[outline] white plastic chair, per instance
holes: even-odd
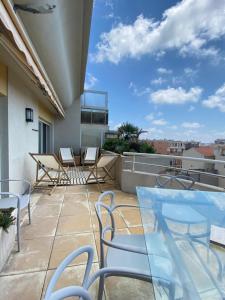
[[[13,208],[17,209],[17,215],[16,219],[17,229],[17,235],[18,251],[20,251],[20,216],[21,210],[27,207],[28,211],[29,224],[31,224],[31,218],[30,203],[31,185],[28,181],[24,180],[20,180],[4,179],[5,180],[0,180],[0,184],[8,184],[12,182],[14,183],[18,182],[23,183],[23,191],[21,194],[9,192],[0,192],[0,209],[4,209]]]
[[[61,263],[56,270],[51,279],[47,288],[44,300],[60,300],[64,299],[68,297],[78,296],[84,300],[92,300],[91,295],[88,290],[95,281],[100,277],[104,277],[105,278],[113,276],[117,276],[135,278],[140,279],[139,272],[138,274],[137,270],[126,268],[121,267],[103,268],[99,270],[92,275],[90,273],[93,261],[94,253],[92,246],[85,246],[76,250],[67,256]],[[74,259],[83,254],[83,253],[87,253],[88,255],[86,267],[84,276],[82,286],[69,286],[56,290],[55,289],[58,280],[61,276],[66,267],[71,263]],[[149,282],[153,282],[151,276],[146,276],[141,279]],[[101,295],[103,294],[103,288],[99,293],[98,300],[102,299]],[[164,281],[165,286],[169,282]],[[158,278],[158,279],[163,281],[162,279]]]
[[[154,278],[160,286],[162,286],[168,290],[169,298],[173,299],[175,288],[175,280],[172,276],[172,265],[170,261],[171,259],[168,251],[159,233],[155,232],[149,234],[148,239],[153,246],[151,254],[152,258],[152,263],[149,270],[149,262],[148,253],[146,247],[146,242],[144,234],[117,234],[115,224],[113,213],[117,208],[126,207],[135,208],[139,209],[139,207],[134,205],[121,204],[116,206],[114,201],[115,195],[112,191],[107,191],[100,195],[98,201],[95,205],[96,214],[99,222],[100,242],[100,268],[116,268],[120,267],[129,270],[135,271],[135,276],[128,273],[128,277],[144,280]],[[104,287],[104,276],[100,276],[99,291],[101,293]],[[102,217],[102,212],[106,210],[107,220],[106,224],[103,224]],[[103,203],[106,197],[110,197],[110,206],[106,205]],[[106,240],[105,236],[109,231],[111,234],[110,240]],[[103,247],[108,246],[106,254]],[[99,298],[103,297],[101,294]]]

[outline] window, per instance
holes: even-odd
[[[51,152],[51,130],[50,125],[40,120],[39,123],[39,153],[47,153]]]
[[[93,124],[108,125],[108,111],[95,110],[87,109],[82,109],[81,112],[81,123],[84,124]]]

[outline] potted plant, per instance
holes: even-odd
[[[10,208],[8,209],[1,209],[0,212],[0,271],[1,271],[11,252],[13,248],[14,244],[16,231],[15,220],[15,214],[16,210],[14,208]]]

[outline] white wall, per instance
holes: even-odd
[[[81,120],[80,111],[80,99],[76,99],[73,103],[65,112],[65,117],[66,118],[62,119],[55,120],[54,127],[54,149],[55,153],[58,153],[60,147],[72,147],[75,152],[79,154],[81,144],[80,143],[80,118]]]
[[[182,163],[182,168],[187,169],[205,169],[206,167],[205,163],[204,162],[192,161],[187,160],[183,160]],[[191,148],[191,149],[183,151],[183,156],[190,157],[199,158],[203,158],[204,160],[204,156],[197,151],[193,148]]]
[[[38,132],[31,129],[38,129],[38,100],[33,91],[29,89],[16,73],[9,69],[8,80],[8,139],[9,161],[9,177],[12,178],[26,179],[33,182],[35,175],[36,167],[35,169],[35,164],[31,158],[28,153],[31,152],[38,152]],[[27,107],[33,109],[34,113],[34,123],[27,123],[25,119],[25,108]]]
[[[0,179],[8,178],[8,101],[7,97],[0,97]],[[0,192],[1,190],[1,184],[0,186]]]

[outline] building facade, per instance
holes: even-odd
[[[60,147],[73,147],[76,152],[81,146],[81,96],[84,90],[84,85],[93,0],[64,1],[54,0],[54,9],[48,13],[48,7],[43,0],[42,6],[36,2],[32,2],[32,9],[38,11],[34,15],[21,0],[15,2],[24,9],[20,10],[13,7],[13,1],[3,0],[0,4],[0,28],[1,32],[0,39],[0,178],[24,178],[33,181],[35,174],[35,166],[28,152],[53,152],[58,153]],[[33,113],[33,120],[28,122],[26,118],[26,108]]]

